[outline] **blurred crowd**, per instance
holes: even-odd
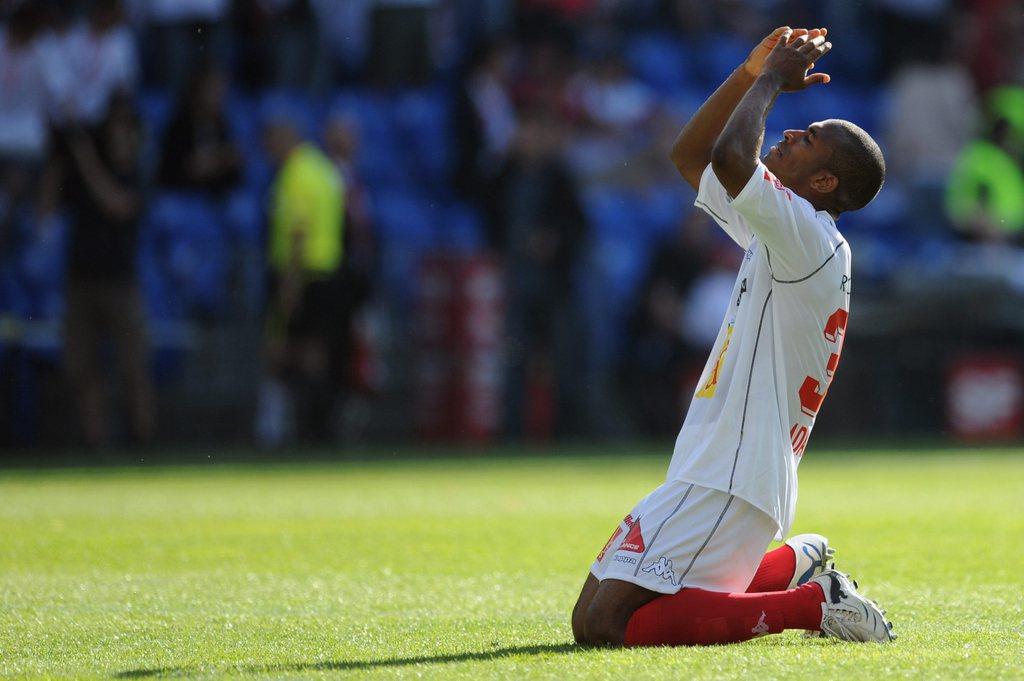
[[[676,428],[719,324],[739,255],[700,213],[666,157],[671,141],[696,107],[774,25],[828,26],[835,49],[819,67],[833,76],[831,85],[780,99],[769,121],[769,139],[826,117],[850,118],[880,139],[890,168],[886,188],[873,206],[842,219],[864,296],[913,295],[954,274],[998,290],[1024,291],[1024,4],[1018,0],[442,0],[5,0],[0,41],[0,443],[83,441],[92,446],[175,437],[167,418],[176,382],[193,367],[194,397],[205,392],[198,354],[241,370],[223,380],[247,435],[267,445],[346,438],[354,422],[385,436],[416,436],[407,412],[417,361],[418,267],[427,255],[483,263],[501,278],[501,349],[487,385],[500,397],[493,436],[545,438],[667,433]],[[52,433],[53,394],[68,395],[76,426]],[[228,329],[219,356],[207,344],[215,329]]]

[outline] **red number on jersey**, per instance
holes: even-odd
[[[828,319],[824,328],[824,335],[825,339],[836,345],[836,351],[830,355],[826,367],[826,374],[824,388],[820,381],[810,376],[806,377],[799,390],[799,395],[802,412],[811,417],[815,417],[820,408],[839,363],[843,342],[848,321],[848,312],[840,307]]]

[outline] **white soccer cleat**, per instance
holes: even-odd
[[[833,637],[852,642],[889,642],[896,638],[892,625],[885,617],[885,612],[874,602],[858,593],[856,582],[847,575],[834,570],[829,570],[815,577],[811,581],[818,584],[824,592],[825,600],[822,605],[821,637]]]
[[[834,558],[835,550],[830,547],[827,538],[821,535],[808,533],[794,536],[786,540],[785,544],[791,547],[796,555],[794,575],[788,587],[790,589],[795,588],[803,584],[826,571],[834,568]]]

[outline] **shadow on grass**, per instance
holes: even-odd
[[[537,655],[549,653],[565,653],[585,649],[573,644],[549,644],[543,645],[506,647],[492,650],[436,655],[369,660],[304,662],[289,664],[231,666],[230,671],[248,673],[276,673],[346,670],[361,670],[379,668],[408,666],[422,664],[440,664],[471,661],[483,661],[516,655]],[[138,678],[176,676],[186,676],[204,672],[217,671],[217,668],[195,667],[165,667],[127,670],[114,674],[114,678]]]

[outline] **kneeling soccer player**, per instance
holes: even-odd
[[[817,121],[804,130],[791,130],[759,160],[768,112],[778,94],[829,82],[828,75],[808,72],[831,49],[826,30],[782,27],[766,37],[688,122],[673,146],[672,158],[682,175],[698,192],[696,201],[746,252],[718,338],[677,439],[666,482],[638,503],[598,555],[573,612],[572,625],[577,642],[595,645],[698,645],[737,642],[795,627],[851,641],[892,641],[892,627],[878,606],[858,593],[854,581],[831,568],[828,541],[819,535],[801,535],[765,555],[772,538],[788,534],[795,510],[797,466],[840,357],[848,317],[851,251],[835,224],[841,213],[862,208],[876,196],[884,180],[884,160],[876,143],[861,128],[842,120]]]

